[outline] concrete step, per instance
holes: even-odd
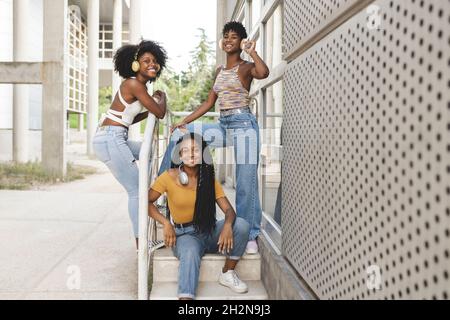
[[[178,271],[179,261],[173,254],[172,250],[167,248],[156,250],[153,259],[153,279],[154,283],[161,282],[178,282]],[[236,270],[240,278],[245,281],[254,281],[261,280],[261,258],[259,254],[255,255],[244,255],[238,263]],[[217,254],[206,254],[202,260],[200,271],[200,281],[217,281],[219,275],[225,261],[225,257]]]
[[[246,281],[249,288],[248,293],[244,294],[235,293],[230,289],[219,284],[218,281],[209,281],[205,282],[199,282],[199,287],[198,287],[196,300],[268,300],[268,295],[261,281]],[[150,296],[150,300],[177,300],[177,292],[178,286],[177,282],[158,282],[153,284],[152,290]]]

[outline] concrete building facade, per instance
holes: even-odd
[[[63,146],[68,140],[67,122],[68,114],[76,114],[79,118],[79,130],[83,131],[86,123],[87,142],[92,140],[98,121],[98,87],[112,86],[115,92],[122,81],[113,71],[112,59],[114,50],[133,39],[136,43],[142,38],[141,19],[137,18],[130,22],[129,15],[131,10],[138,18],[141,13],[141,0],[64,0],[59,12],[49,4],[46,8],[46,0],[0,0],[0,60],[4,63],[39,63],[34,70],[38,70],[52,57],[45,45],[45,24],[51,14],[63,16],[64,20],[54,27],[61,31],[63,38],[58,40],[60,46],[64,43],[59,59],[64,59],[60,69],[53,72],[63,74],[64,89],[63,102],[65,119],[57,118],[57,122],[64,122],[52,135],[56,132],[62,137],[60,144],[54,151],[64,158]],[[43,107],[43,79],[30,79],[15,80],[2,75],[0,87],[0,97],[3,103],[0,112],[0,161],[12,161],[23,162],[44,160],[45,140],[42,134],[45,121],[45,113]],[[15,66],[10,70],[3,65],[4,74],[19,76],[19,66]],[[93,154],[89,143],[87,143],[87,154]],[[59,173],[65,165],[64,159],[59,167]],[[49,159],[54,158],[55,154],[50,154]],[[54,138],[47,142],[52,144]],[[23,78],[27,78],[25,70]],[[49,122],[54,124],[55,118]]]
[[[38,62],[43,60],[43,18],[42,13],[43,9],[43,5],[42,1],[30,1],[28,6],[19,9],[25,10],[24,14],[28,15],[27,27],[22,30],[16,30],[18,39],[20,31],[23,45],[17,47],[23,54],[14,56],[15,41],[14,43],[14,19],[13,0],[0,0],[0,61],[17,61],[17,59],[32,62]],[[19,95],[23,97],[19,104],[25,105],[25,113],[26,117],[21,116],[17,124],[22,125],[26,130],[24,141],[29,147],[29,150],[21,150],[24,154],[19,157],[23,160],[29,160],[40,159],[41,121],[41,111],[42,89],[40,85],[26,85],[21,88],[26,90]],[[0,84],[0,98],[2,102],[2,106],[0,109],[0,161],[8,161],[13,159],[13,116],[14,86],[11,84]],[[33,34],[28,34],[27,30],[33,30]],[[17,5],[22,4],[18,0]],[[36,12],[42,14],[30,14]]]
[[[450,292],[450,184],[450,84],[448,76],[450,72],[450,6],[445,1],[361,0],[315,1],[309,0],[249,0],[227,1],[217,0],[219,31],[225,21],[238,20],[245,24],[252,39],[259,40],[258,51],[271,67],[271,79],[253,83],[252,94],[259,102],[254,109],[262,129],[283,127],[282,143],[283,157],[276,156],[281,144],[276,132],[271,139],[263,138],[260,183],[264,214],[263,233],[260,239],[264,285],[272,299],[448,299]],[[273,210],[264,203],[274,204],[273,192],[280,180],[282,192],[281,211]],[[267,170],[281,161],[281,177],[267,176]],[[232,182],[231,170],[227,170],[225,179]],[[218,61],[223,61],[223,54],[218,50]]]

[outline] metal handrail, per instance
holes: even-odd
[[[151,255],[148,247],[149,239],[153,239],[156,235],[155,230],[155,221],[148,216],[148,192],[149,186],[156,176],[158,168],[158,144],[159,126],[155,115],[149,114],[139,157],[140,162],[139,171],[139,239],[138,262],[138,300],[148,300],[149,296],[148,285],[148,279],[149,267],[151,263]]]

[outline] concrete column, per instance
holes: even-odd
[[[130,0],[129,21],[130,43],[133,44],[137,44],[141,41],[142,37],[142,0]],[[130,126],[129,131],[129,140],[140,140],[141,135],[140,134],[140,123]]]
[[[274,36],[273,30],[274,26],[273,19],[272,19],[261,28],[261,34],[260,39],[263,49],[261,53],[264,60],[271,70],[273,67],[273,58]],[[261,120],[264,121],[264,129],[269,128],[273,128],[274,118],[267,118],[265,115],[268,113],[274,113],[273,94],[273,86],[266,90],[266,99],[264,99],[264,103],[259,104],[264,108],[264,119]],[[266,143],[271,145],[272,141],[272,135],[266,135]],[[262,94],[259,99],[263,99]]]
[[[216,60],[216,65],[221,65],[226,63],[226,56],[223,50],[219,49],[219,41],[223,38],[222,33],[223,27],[227,20],[227,0],[217,0],[217,29]],[[225,182],[226,178],[227,148],[220,148],[216,150],[218,164],[216,166],[216,178],[218,181]]]
[[[67,32],[68,24],[67,20],[68,10],[68,0],[44,0],[44,25],[43,32],[44,36],[43,55],[44,62],[43,75],[43,81],[42,150],[42,159],[44,168],[47,172],[61,177],[65,177],[67,164],[66,155],[66,145],[65,140],[68,103],[68,53]]]
[[[279,65],[282,61],[282,47],[283,19],[283,15],[282,6],[279,6],[274,13],[274,19],[273,52],[273,66]],[[283,87],[282,83],[274,86],[275,105],[274,112],[282,114],[283,110],[282,108],[283,104]],[[282,119],[276,118],[273,125],[277,128],[281,128],[282,123]]]
[[[268,118],[266,117],[268,104],[272,103],[268,101],[268,90],[260,90],[257,97],[259,102],[259,114],[260,118],[259,120],[260,128],[261,150],[260,161],[260,165],[258,169],[258,173],[259,193],[261,204],[264,211],[265,197],[265,192],[266,188],[265,186],[266,178],[265,174],[266,174],[265,169],[262,164],[262,156],[265,155],[265,161],[268,161],[267,154],[264,149],[264,145],[268,143],[267,140],[267,130],[266,132]]]
[[[136,44],[140,42],[142,38],[142,1],[140,0],[130,0],[129,21],[129,25],[130,41],[132,44]]]
[[[78,115],[78,130],[79,132],[83,132],[85,131],[84,124],[84,115],[85,114],[81,113],[79,114]]]
[[[94,155],[92,143],[98,124],[98,114],[99,76],[99,57],[98,59],[99,51],[99,17],[100,13],[99,0],[90,0],[88,3],[88,26],[87,24],[88,32],[88,103],[87,126],[87,153],[90,157]]]
[[[251,12],[252,14],[251,5],[251,0],[245,0],[245,6],[244,10],[245,20],[245,27],[248,33],[249,32],[251,31],[252,23],[252,19]]]
[[[282,62],[282,57],[283,53],[282,51],[283,19],[283,15],[282,8],[283,7],[279,6],[274,13],[273,24],[273,58],[274,66]]]
[[[13,99],[13,161],[20,163],[24,163],[28,161],[29,138],[29,86],[26,84],[15,84],[13,91],[14,92]],[[15,0],[13,3],[13,24],[13,49],[14,61],[19,62],[28,62],[29,58],[28,38],[29,0]]]
[[[223,37],[222,33],[223,29],[224,26],[228,19],[227,18],[227,1],[229,0],[217,0],[217,34],[216,55],[216,61],[217,65],[222,65],[226,63],[226,55],[224,51],[219,48],[219,42]]]
[[[113,23],[113,48],[114,52],[122,46],[122,26],[123,22],[122,19],[123,15],[123,11],[122,0],[114,0]],[[112,100],[114,100],[114,97],[121,83],[121,79],[119,75],[112,70]]]
[[[259,39],[262,45],[261,48],[262,48],[262,52],[260,52],[261,56],[271,70],[272,66],[273,68],[273,47],[275,43],[274,42],[274,34],[273,30],[274,26],[273,19],[270,19],[267,23],[260,28],[261,32]]]

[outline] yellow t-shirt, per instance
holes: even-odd
[[[167,171],[158,177],[151,188],[155,191],[161,194],[167,193],[168,204],[169,204],[171,215],[175,223],[182,224],[191,222],[194,216],[196,196],[196,189],[180,185],[170,175],[168,171]],[[216,200],[225,197],[222,187],[219,182],[215,179],[215,190]]]

